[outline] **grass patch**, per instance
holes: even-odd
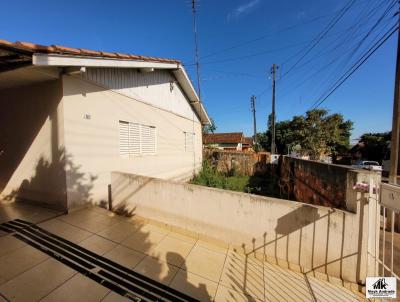
[[[204,161],[202,167],[201,171],[191,180],[191,183],[194,184],[217,188],[242,192],[249,192],[248,188],[250,176],[242,175],[237,175],[235,168],[231,170],[227,176],[223,173],[219,172],[214,168],[206,161]]]
[[[279,194],[277,182],[277,177],[273,178],[270,172],[262,175],[255,175],[251,176],[243,175],[239,175],[234,167],[232,170],[225,174],[217,171],[215,167],[212,167],[208,161],[204,161],[201,170],[190,182],[190,183],[204,186],[217,188],[260,195],[267,196],[279,197]]]

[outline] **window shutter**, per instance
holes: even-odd
[[[129,123],[124,121],[119,121],[119,152],[120,156],[127,156],[129,153]]]
[[[132,155],[139,155],[140,153],[141,138],[140,135],[140,124],[134,123],[129,123],[129,154]]]
[[[150,155],[152,155],[156,153],[157,142],[156,137],[156,128],[153,126],[142,125],[137,123],[132,123],[124,121],[119,121],[119,150],[120,156]]]
[[[141,125],[141,152],[143,155],[148,154],[152,154],[156,153],[156,131],[155,127],[148,126],[144,125]]]

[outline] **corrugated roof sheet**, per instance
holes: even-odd
[[[173,63],[180,64],[181,62],[179,60],[162,58],[145,56],[138,55],[132,54],[126,54],[100,51],[83,49],[84,48],[74,48],[65,46],[57,45],[52,45],[48,46],[36,44],[35,43],[18,41],[16,42],[12,42],[0,39],[0,47],[11,48],[16,50],[20,50],[33,53],[61,54],[69,55],[86,56],[95,57],[112,58],[116,59],[142,61],[150,62]]]

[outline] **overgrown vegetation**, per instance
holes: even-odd
[[[213,167],[212,167],[206,159],[203,163],[201,171],[192,179],[191,183],[199,185],[224,189],[243,192],[248,192],[247,189],[250,177],[245,175],[239,175],[234,167],[228,174],[226,174],[219,172]]]
[[[227,173],[220,172],[206,160],[203,163],[201,171],[192,179],[191,183],[194,184],[223,189],[266,196],[278,196],[277,187],[277,178],[272,177],[272,173],[267,173],[263,175],[255,175],[251,176],[238,174],[237,170],[235,166]]]

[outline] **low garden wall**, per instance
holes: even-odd
[[[364,182],[368,183],[370,179],[374,179],[375,183],[381,182],[381,175],[376,172],[352,168],[351,166],[337,165],[302,159],[285,156],[281,156],[279,166],[279,184],[283,193],[282,195],[290,199],[305,203],[343,209],[354,212],[356,211],[358,205],[354,202],[358,199],[357,194],[353,189],[354,184]]]
[[[258,254],[264,255],[268,258],[300,266],[304,272],[319,272],[353,282],[364,283],[367,272],[368,226],[368,211],[368,196],[364,194],[358,196],[355,213],[321,206],[317,206],[296,202],[212,188],[145,177],[136,175],[112,172],[112,210],[139,216],[195,233],[200,237],[209,237],[220,240],[242,249],[247,255]]]

